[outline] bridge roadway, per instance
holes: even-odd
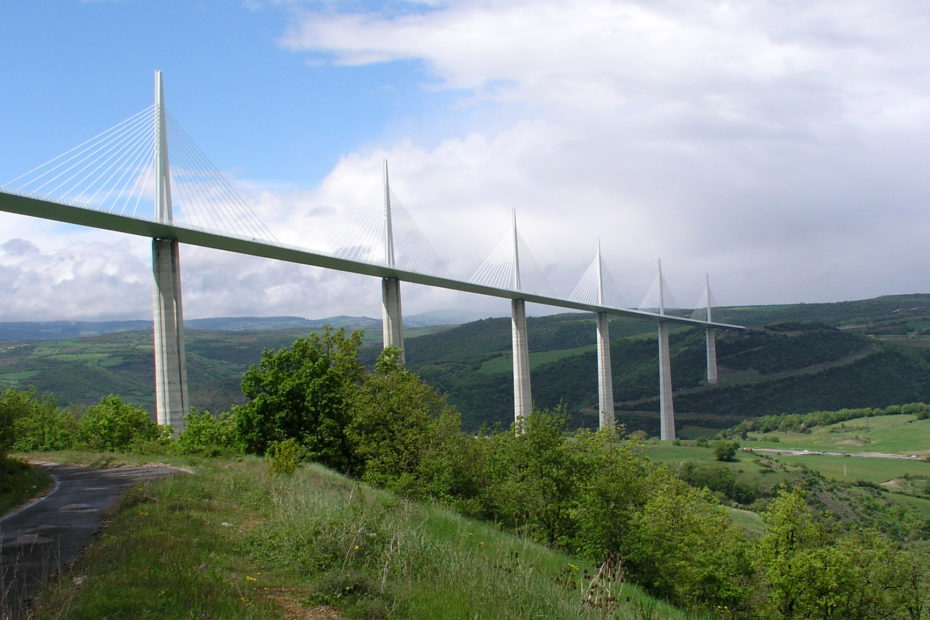
[[[150,220],[77,206],[62,204],[38,198],[0,191],[0,211],[157,239],[173,239],[182,243],[260,257],[384,278],[395,278],[401,281],[494,297],[523,300],[544,305],[569,309],[700,327],[743,330],[741,326],[587,303],[516,290],[505,289],[338,257],[252,239],[233,237],[201,229],[162,223]]]

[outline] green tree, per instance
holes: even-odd
[[[486,499],[491,516],[532,535],[537,541],[552,545],[568,546],[577,530],[573,516],[580,462],[574,458],[563,437],[566,420],[564,407],[553,411],[534,411],[530,416],[513,425],[511,431],[494,434],[488,439],[485,475],[487,480]]]
[[[66,449],[72,446],[77,433],[77,421],[72,415],[58,407],[53,396],[49,394],[40,397],[34,389],[19,391],[13,388],[9,388],[0,394],[0,457],[9,450],[26,451],[49,451]]]
[[[367,377],[352,399],[352,418],[346,431],[357,456],[362,462],[361,478],[370,483],[413,494],[423,494],[420,467],[441,416],[454,414],[451,405],[416,375],[406,370],[400,362],[400,349],[387,348],[380,355],[373,374]]]
[[[643,483],[648,492],[647,499],[634,511],[626,538],[621,543],[621,551],[627,559],[631,575],[654,593],[691,608],[725,606],[732,611],[742,608],[748,593],[752,570],[742,533],[720,506],[716,505],[707,491],[694,489],[679,479],[668,467],[655,467]]]
[[[757,605],[760,616],[776,618],[919,618],[927,602],[924,564],[877,531],[865,531],[842,534],[834,523],[817,514],[806,505],[802,491],[795,489],[791,491],[782,490],[765,516],[766,532],[754,549],[754,561],[762,587],[762,598]]]
[[[15,423],[17,419],[25,415],[28,410],[28,395],[10,388],[0,395],[0,459],[4,458],[13,447],[16,440]]]
[[[190,412],[185,419],[185,427],[178,437],[176,444],[177,450],[183,454],[198,454],[206,456],[214,456],[235,451],[239,448],[239,444],[235,418],[229,413],[220,414],[219,418],[208,411],[191,408]]]
[[[720,461],[731,462],[736,460],[736,455],[739,448],[739,443],[734,441],[719,441],[714,446],[714,453],[716,460]]]
[[[576,551],[591,559],[601,559],[624,548],[624,542],[628,540],[633,512],[644,503],[648,491],[645,486],[652,465],[642,456],[642,448],[639,440],[629,439],[618,441],[615,430],[601,429],[595,432],[579,431],[570,442],[572,448],[579,461],[580,477],[574,515],[578,525],[573,545]]]
[[[345,431],[350,419],[350,404],[364,376],[364,369],[358,361],[358,350],[361,344],[361,331],[347,336],[344,329],[335,331],[326,326],[322,333],[313,333],[276,352],[265,350],[259,363],[250,367],[243,376],[242,391],[250,401],[234,410],[238,434],[248,452],[265,454],[271,443],[293,439],[298,442],[307,458],[347,473],[354,472],[357,461]]]
[[[451,406],[443,409],[433,425],[422,454],[418,471],[419,480],[426,494],[452,506],[464,514],[477,517],[485,514],[485,504],[482,500],[486,482],[483,476],[486,453],[484,449],[486,442],[484,437],[475,438],[463,434],[460,414]]]
[[[161,436],[161,432],[157,424],[151,420],[147,411],[141,407],[122,402],[119,396],[109,395],[96,404],[90,407],[79,422],[79,439],[92,450],[119,451],[128,451],[134,442],[142,442],[157,441]]]
[[[13,448],[19,451],[53,451],[71,448],[75,442],[78,435],[78,422],[71,413],[58,407],[53,396],[49,395],[39,398],[35,393],[31,393],[28,406],[25,410],[25,414],[18,417],[15,422],[15,428],[16,440]]]

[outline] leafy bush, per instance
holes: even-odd
[[[134,444],[138,446],[146,442],[158,442],[164,438],[164,433],[155,422],[151,420],[147,411],[142,407],[122,402],[119,396],[109,395],[96,404],[90,407],[80,421],[78,430],[80,441],[93,450],[108,451],[130,451]]]
[[[889,415],[907,414],[915,415],[917,419],[925,419],[930,416],[930,405],[921,402],[901,405],[891,405],[883,409],[875,408],[845,408],[832,411],[815,411],[805,414],[768,415],[742,421],[730,429],[720,432],[719,437],[744,437],[749,432],[767,433],[775,431],[790,432],[809,432],[810,428],[817,426],[825,426],[856,418]]]
[[[926,567],[909,553],[898,548],[891,540],[875,531],[857,531],[842,535],[834,522],[824,515],[814,513],[806,504],[802,490],[782,491],[765,515],[766,533],[755,547],[753,559],[762,596],[757,610],[760,616],[786,618],[919,618],[927,605]]]
[[[736,460],[736,455],[739,448],[739,442],[719,441],[714,446],[714,453],[716,460],[720,461],[731,462]]]
[[[748,554],[749,549],[742,533],[720,506],[716,505],[706,491],[699,491],[688,486],[665,467],[657,467],[651,471],[645,483],[648,493],[643,502],[634,511],[624,552],[631,575],[655,593],[690,608],[724,607],[736,611],[743,606],[749,593],[748,582],[752,572]]]
[[[388,348],[383,351],[376,364],[374,373],[368,376],[352,398],[351,421],[345,431],[361,464],[361,478],[370,483],[410,494],[423,494],[418,483],[420,466],[426,451],[431,444],[437,422],[444,413],[451,414],[452,410],[445,400],[416,375],[404,369],[400,362],[400,349]]]
[[[727,467],[718,463],[704,463],[688,461],[682,464],[677,473],[682,480],[693,487],[700,489],[705,488],[712,492],[721,494],[728,499],[748,506],[762,496],[762,490],[737,480],[732,471]]]
[[[232,414],[225,413],[217,417],[208,411],[192,408],[185,420],[186,424],[185,428],[179,436],[175,445],[177,451],[183,454],[194,454],[206,456],[216,456],[236,451],[239,447],[238,435],[235,420]]]
[[[11,441],[9,448],[19,451],[52,451],[70,448],[76,440],[78,427],[77,420],[69,413],[59,408],[50,394],[40,398],[35,391],[17,391],[11,388],[0,395],[0,436],[4,442]]]
[[[4,458],[12,448],[15,441],[15,421],[22,409],[19,399],[19,393],[9,388],[0,398],[0,459]]]
[[[313,333],[276,352],[268,350],[263,352],[261,361],[247,370],[242,381],[242,390],[250,401],[234,410],[238,434],[247,452],[265,454],[272,443],[292,439],[299,443],[310,459],[346,473],[354,472],[357,461],[345,432],[350,419],[350,402],[364,375],[364,368],[358,363],[358,350],[361,343],[361,331],[346,337],[344,328],[337,331],[325,328],[322,334]]]
[[[300,449],[298,443],[293,439],[288,439],[280,442],[274,442],[270,445],[268,453],[266,453],[266,460],[270,473],[274,475],[280,474],[291,475],[296,471],[296,467],[300,459],[299,455]]]

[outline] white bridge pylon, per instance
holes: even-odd
[[[495,275],[491,281],[467,281],[399,265],[394,250],[394,206],[385,162],[384,173],[383,260],[312,251],[279,243],[240,196],[164,110],[160,71],[156,73],[156,103],[124,122],[0,188],[0,211],[152,238],[155,299],[156,378],[156,400],[169,405],[157,405],[158,420],[182,431],[188,410],[179,265],[176,248],[181,243],[382,278],[384,310],[384,345],[403,349],[400,281],[512,300],[514,352],[515,422],[532,412],[525,310],[526,302],[594,313],[598,318],[599,405],[601,426],[614,424],[607,319],[615,315],[657,322],[660,334],[670,323],[708,329],[745,329],[740,326],[711,322],[709,314],[703,319],[664,314],[664,304],[657,313],[609,305],[605,302],[600,251],[597,256],[597,293],[595,299],[568,298],[523,289],[520,277],[521,246],[514,213],[511,241],[512,259],[508,282],[498,282],[500,271],[496,265],[487,269]],[[437,264],[435,253],[425,252],[426,263]],[[159,355],[159,342],[167,343]],[[168,152],[173,163],[169,172]],[[191,163],[179,166],[177,160]]]

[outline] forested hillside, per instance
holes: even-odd
[[[751,327],[746,332],[718,332],[719,386],[705,385],[704,330],[674,327],[671,338],[677,429],[685,438],[715,432],[746,418],[775,413],[796,413],[852,407],[882,407],[897,403],[930,400],[930,295],[905,295],[852,302],[715,309],[715,320]],[[151,330],[119,332],[88,337],[0,342],[0,387],[31,387],[56,394],[62,405],[88,406],[111,392],[149,408],[154,404]],[[511,329],[509,317],[471,322],[446,329],[407,330],[405,342],[407,364],[459,408],[466,429],[512,421]],[[595,323],[591,315],[576,313],[528,319],[534,402],[545,409],[564,403],[570,416],[570,427],[597,426]],[[227,319],[199,324],[228,330],[187,329],[186,342],[193,405],[219,413],[245,401],[238,385],[245,370],[259,360],[263,348],[279,349],[307,332],[307,326],[268,330],[261,319]],[[658,430],[658,377],[655,326],[647,322],[619,318],[610,322],[612,359],[617,418],[631,429]],[[358,319],[358,327],[368,328],[361,357],[372,364],[380,347],[380,331],[368,319]],[[339,317],[341,323],[352,325],[350,318]]]

